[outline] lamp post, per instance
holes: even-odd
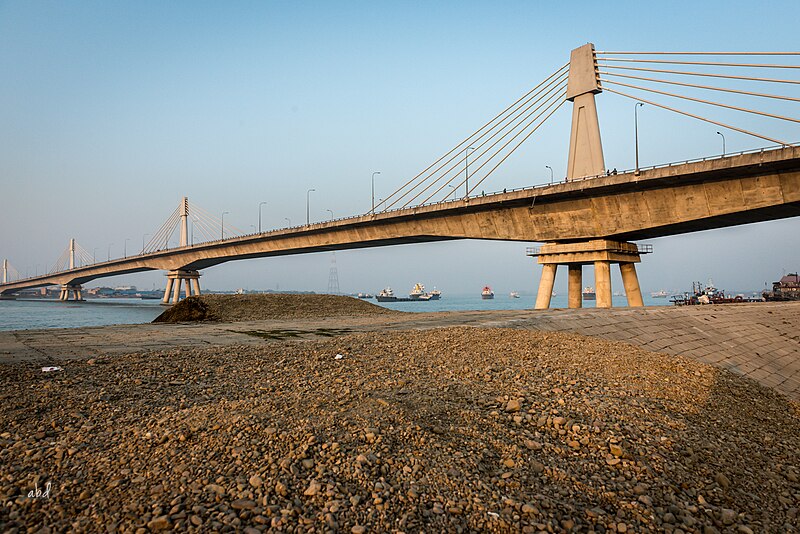
[[[469,197],[469,150],[475,150],[475,147],[469,146],[464,150],[464,198]],[[453,194],[453,198],[456,198],[455,194]]]
[[[291,222],[290,218],[286,217],[285,216],[285,220],[287,221],[287,227],[291,227]]]
[[[126,258],[127,258],[127,242],[131,239],[129,238],[125,238],[124,243],[124,250],[123,257]]]
[[[142,238],[142,254],[144,254],[146,243],[145,241],[146,237],[150,235],[151,234],[144,234]]]
[[[221,239],[224,240],[224,216],[225,214],[229,214],[230,213],[226,211],[222,213],[221,220]]]
[[[261,233],[261,207],[267,202],[260,202],[259,205],[259,209],[258,228],[258,232]]]
[[[448,184],[448,187],[452,188],[453,192],[453,198],[455,201],[456,197],[456,187],[454,185]]]
[[[726,153],[725,141],[725,137],[721,132],[717,131],[716,133],[722,137],[722,147],[723,145],[722,156],[724,157]]]
[[[96,258],[96,252],[99,247],[95,247],[93,250],[93,263],[97,263]]]
[[[317,190],[313,189],[308,189],[307,192],[307,225],[310,225],[310,192],[314,192]]]
[[[110,243],[108,246],[107,262],[108,261],[110,261],[110,251],[113,244],[114,243]]]
[[[335,217],[334,216],[334,212],[330,209],[325,210],[328,211],[331,215],[331,219],[332,221]]]
[[[644,104],[638,101],[635,105],[635,174],[638,175],[639,173],[639,160],[638,137],[638,108],[644,105]]]
[[[469,192],[468,179],[469,179],[468,166],[468,160],[469,150],[475,150],[475,148],[470,146],[465,149],[465,197],[467,197]],[[455,192],[454,194],[454,200],[455,198]]]
[[[554,181],[554,175],[552,167],[548,165],[544,166],[550,170],[551,179],[550,182],[551,186],[552,185]]]
[[[375,204],[374,185],[374,181],[375,175],[380,174],[382,174],[378,171],[372,173],[372,181],[371,179],[372,187],[372,207],[371,212],[374,216],[375,210]]]

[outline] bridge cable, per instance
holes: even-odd
[[[143,253],[151,253],[167,249],[169,241],[180,219],[180,210],[181,206],[177,206],[167,219],[155,233],[143,250]]]
[[[606,55],[610,54],[621,55],[706,55],[751,56],[800,56],[800,52],[699,52],[695,51],[675,52],[667,52],[663,51],[653,52],[621,51],[597,51],[596,55]]]
[[[554,93],[548,100],[537,108],[534,112],[538,111],[544,107],[542,111],[531,120],[516,134],[473,171],[473,177],[487,164],[491,161],[507,147],[511,142],[522,134],[556,103],[563,99],[565,95],[563,91],[566,87],[566,83],[560,87],[558,92]],[[460,171],[454,176],[421,202],[423,205],[448,185],[458,176],[462,173]],[[491,150],[507,136],[503,136],[503,138],[499,139],[479,156],[475,161],[477,161],[485,154]],[[466,183],[466,178],[454,187],[458,188]],[[445,198],[449,195],[449,191]]]
[[[791,97],[782,95],[777,95],[753,92],[719,87],[679,82],[677,81],[630,75],[618,74],[601,70],[599,73],[602,76],[611,76],[620,78],[633,79],[652,82],[709,90],[739,94],[751,96],[767,98],[790,101],[800,102],[800,98]],[[610,81],[606,79],[602,81]]]
[[[688,61],[666,60],[638,59],[603,57],[598,57],[598,61],[607,62],[633,62],[637,63],[687,65],[710,66],[756,68],[769,68],[774,69],[779,68],[798,69],[800,66],[796,65],[774,64],[729,63],[721,62],[696,62]]]
[[[640,101],[654,106],[694,118],[749,135],[766,140],[779,145],[786,146],[791,146],[791,144],[743,129],[696,115],[688,112],[686,112],[647,100],[643,98],[638,98],[614,89],[604,87],[604,90],[636,101]]]
[[[540,127],[563,105],[566,103],[566,99],[560,101],[558,105],[530,132],[507,154],[480,180],[469,190],[468,194],[473,191],[482,183],[512,154]]]
[[[543,108],[551,105],[551,101],[554,97],[558,98],[566,85],[565,81],[550,90],[542,96],[545,100],[529,113],[525,116],[490,146],[473,159],[474,163],[478,161],[513,132],[533,115]],[[421,191],[405,203],[402,208],[406,207],[440,181],[445,179],[451,171],[465,161],[468,156],[466,154],[439,177]],[[433,193],[435,195],[452,182],[460,172],[460,167],[454,176]],[[495,137],[494,135],[476,147],[476,151],[480,149]],[[536,120],[535,117],[532,122],[524,126],[523,130]],[[423,205],[431,197],[429,197],[422,202]],[[489,158],[496,157],[497,152]]]
[[[529,117],[538,110],[541,106],[528,113],[528,115],[521,116],[532,107],[547,98],[552,96],[553,91],[557,91],[566,84],[566,73],[552,82],[558,84],[554,87],[541,91],[537,99],[516,114],[510,122],[501,128],[487,139],[474,148],[475,152],[480,149],[502,132],[509,128],[511,129],[502,136],[500,140],[512,132]],[[444,175],[436,179],[427,187],[418,193],[414,198],[418,197],[467,159],[468,156],[464,150],[456,153],[446,162],[441,165],[424,179],[419,182],[413,187],[401,195],[396,200],[385,207],[385,209],[389,209],[400,201],[406,196],[422,185],[431,178],[446,165],[455,159],[461,158],[448,169],[444,171]],[[486,136],[494,127],[468,143],[472,144]],[[472,161],[478,161],[486,152],[485,150]],[[407,206],[413,199],[406,203]],[[508,116],[502,122],[508,119]]]
[[[639,90],[687,100],[734,110],[768,117],[798,123],[800,123],[800,119],[797,119],[739,107],[701,99],[691,97],[643,87],[625,83],[608,80],[604,80],[604,84],[609,84],[626,87]]]
[[[540,88],[552,82],[553,78],[563,75],[565,69],[568,69],[570,63],[566,63],[531,90],[498,114],[466,138],[445,154],[435,161],[425,169],[414,177],[409,180],[386,198],[387,201],[402,191],[408,186],[424,175],[443,160],[455,152],[461,151],[464,146],[468,146],[474,137],[505,115],[510,111],[515,110],[520,102],[524,103],[530,100],[529,96],[533,94]],[[489,130],[496,128],[497,124]],[[404,192],[403,196],[409,192]]]
[[[800,84],[800,81],[796,80],[777,79],[731,75],[727,75],[712,73],[706,73],[686,71],[679,71],[659,69],[653,69],[641,67],[627,67],[611,65],[602,65],[606,69],[641,71],[647,72],[671,74],[707,77],[763,82],[767,82],[791,84]]]

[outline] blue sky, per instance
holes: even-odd
[[[310,187],[312,220],[363,213],[369,209],[371,173],[380,170],[375,195],[384,197],[567,61],[571,49],[590,41],[600,50],[796,50],[798,10],[795,2],[576,2],[559,4],[540,2],[108,2],[0,2],[0,186],[0,254],[24,273],[51,267],[71,237],[99,257],[116,256],[140,249],[143,235],[155,232],[183,196],[245,230],[258,223],[258,203],[265,200],[263,227],[271,228],[304,221],[306,192]],[[401,289],[419,280],[459,294],[491,283],[499,290],[535,291],[539,269],[524,255],[525,243],[460,242],[342,252],[337,255],[340,284],[345,291],[374,291],[388,284]],[[638,269],[644,290],[689,288],[691,281],[713,277],[719,287],[753,289],[800,267],[800,235],[795,218],[783,221],[654,240],[656,250]],[[721,151],[718,128],[647,106],[640,111],[640,158],[643,166],[717,154]],[[330,256],[318,255],[237,262],[206,270],[204,287],[326,289]],[[565,106],[486,183],[486,191],[543,183],[549,179],[549,164],[559,177],[565,174],[569,124],[569,106]],[[597,98],[607,167],[633,167],[633,103],[606,92]],[[800,140],[797,126],[719,112],[714,116],[794,142]],[[727,152],[760,147],[769,143],[726,131]],[[162,287],[163,273],[148,273],[110,281]],[[797,104],[763,103],[763,109],[798,117]]]

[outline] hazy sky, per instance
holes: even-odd
[[[776,51],[797,49],[800,14],[795,0],[780,2],[422,2],[10,2],[0,0],[0,254],[24,274],[50,269],[72,236],[99,259],[116,256],[140,250],[143,236],[155,232],[184,196],[213,214],[229,213],[225,221],[246,231],[258,222],[258,203],[264,200],[263,228],[276,228],[305,220],[306,190],[311,188],[311,219],[316,221],[369,211],[371,174],[377,170],[376,197],[393,191],[563,64],[572,49],[590,41],[600,50],[695,50]],[[471,241],[389,247],[336,253],[341,290],[374,292],[389,284],[402,293],[417,281],[454,293],[477,292],[486,283],[501,291],[535,292],[540,268],[523,253],[529,244]],[[713,278],[719,288],[756,289],[800,267],[799,219],[789,220],[652,240],[656,253],[645,257],[638,273],[644,290],[689,289],[692,281]],[[326,290],[331,254],[231,262],[204,271],[203,287]],[[643,166],[721,153],[719,128],[647,106],[639,111],[640,157]],[[563,178],[567,157],[570,110],[566,105],[486,182],[486,192],[548,182],[548,164]],[[633,167],[633,102],[606,92],[597,98],[607,168]],[[798,125],[717,112],[707,114],[793,142],[800,141]],[[99,280],[95,284],[133,284],[147,288],[164,286],[164,273],[156,272]],[[728,153],[765,146],[770,143],[725,130]],[[799,118],[798,103],[762,103],[760,108]],[[557,289],[566,288],[566,272],[558,272]],[[797,85],[778,89],[797,98]]]

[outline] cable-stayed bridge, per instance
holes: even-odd
[[[4,260],[0,297],[28,288],[61,284],[61,299],[81,298],[81,285],[98,278],[150,270],[168,271],[163,303],[177,302],[182,294],[200,294],[199,271],[231,260],[456,239],[510,240],[545,243],[531,252],[543,266],[536,307],[548,308],[558,265],[568,266],[569,307],[581,306],[582,265],[594,265],[598,307],[611,307],[611,264],[618,264],[630,306],[643,305],[635,267],[646,249],[632,241],[800,215],[800,147],[768,131],[756,131],[749,117],[797,126],[800,79],[779,73],[798,73],[800,52],[678,52],[598,52],[589,44],[573,50],[568,62],[413,178],[364,214],[331,221],[245,235],[184,199],[137,255],[97,263],[73,238],[49,273],[23,278]],[[771,144],[769,148],[722,155],[643,169],[638,166],[626,172],[608,171],[604,160],[595,96],[605,91],[634,101],[634,113],[642,105],[651,105]],[[484,195],[485,181],[567,102],[573,107],[566,178],[551,184]],[[743,118],[738,124],[714,118],[714,110],[734,111]],[[753,105],[732,104],[697,92],[751,99]],[[682,108],[680,103],[702,104],[712,115]],[[759,109],[758,102],[777,103],[794,114],[776,113],[774,105]],[[179,246],[169,249],[170,237],[179,232]],[[759,64],[752,58],[770,58]]]

